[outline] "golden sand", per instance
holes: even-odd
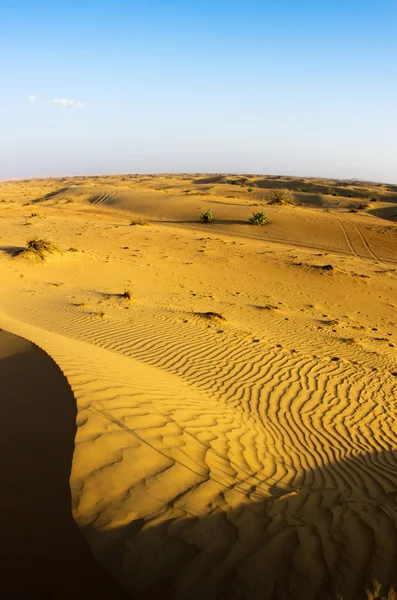
[[[73,516],[98,562],[94,563],[88,547],[84,582],[95,590],[102,576],[117,589],[116,579],[134,599],[327,600],[394,598],[397,587],[397,447],[396,424],[397,376],[397,195],[392,187],[250,177],[240,186],[233,176],[198,176],[180,175],[37,180],[0,183],[0,327],[37,345],[12,338],[0,339],[1,379],[5,444],[3,449],[6,490],[2,516],[28,508],[31,519],[50,524],[61,536],[63,517],[71,528],[68,462],[73,451],[74,418],[77,426],[70,482]],[[48,483],[49,472],[29,463],[39,430],[44,436],[46,454],[52,446],[69,453],[60,467],[52,463],[53,474],[62,478],[57,496],[29,494],[29,485],[36,486],[35,474]],[[32,239],[49,240],[62,250],[39,261],[17,254]],[[9,405],[10,392],[32,353],[36,357],[44,349],[34,374],[24,377],[17,410]],[[54,407],[69,411],[64,440],[46,414],[40,391]],[[267,205],[274,187],[294,188],[295,206]],[[262,228],[248,225],[248,217],[263,209],[269,220]],[[18,556],[20,532],[8,531],[10,556]],[[57,386],[66,393],[51,392],[48,382],[56,365],[61,369]],[[52,583],[65,575],[49,566],[40,580]],[[215,218],[210,224],[200,224],[200,214],[210,208]],[[20,363],[11,375],[6,366],[15,356]],[[117,594],[100,586],[105,597],[117,598]],[[63,511],[58,524],[58,502]]]

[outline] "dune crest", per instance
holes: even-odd
[[[3,598],[20,600],[41,597],[86,599],[92,594],[97,598],[127,598],[128,596],[110,575],[94,558],[87,543],[72,517],[69,481],[74,445],[76,410],[75,400],[66,379],[51,358],[33,344],[19,337],[0,330],[0,369],[1,391],[0,416],[5,429],[0,441],[0,469],[3,485],[0,503],[2,553],[0,571],[0,591]]]

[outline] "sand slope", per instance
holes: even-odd
[[[0,326],[35,342],[56,360],[68,380],[77,403],[77,430],[70,483],[74,516],[95,554],[134,598],[328,599],[393,598],[397,585],[396,425],[397,359],[395,346],[397,242],[395,224],[386,226],[372,215],[299,207],[268,207],[271,224],[255,230],[243,221],[253,210],[250,198],[229,199],[214,188],[202,204],[220,216],[208,227],[197,223],[197,186],[211,185],[173,178],[149,179],[126,191],[122,180],[88,194],[90,181],[79,182],[73,203],[53,205],[53,196],[35,204],[36,218],[20,203],[5,209],[0,224],[3,248],[0,269],[6,292],[0,299]],[[12,257],[12,249],[21,246],[34,233],[80,251],[66,252],[41,264]],[[129,226],[132,215],[147,219],[149,226]],[[125,288],[131,289],[132,301],[122,297]],[[224,319],[208,318],[208,311],[222,315]],[[228,185],[217,178],[215,186]]]
[[[74,445],[76,410],[75,400],[66,379],[50,357],[28,341],[0,330],[0,371],[1,391],[0,414],[4,430],[0,440],[0,469],[2,481],[0,524],[2,549],[0,570],[1,576],[1,596],[8,599],[57,598],[124,598],[128,597],[107,572],[94,559],[86,541],[76,526],[72,516],[69,481]]]

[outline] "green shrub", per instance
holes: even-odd
[[[267,219],[267,215],[262,211],[261,212],[255,213],[249,218],[249,222],[254,225],[259,226],[264,225]]]
[[[200,218],[201,222],[206,223],[208,223],[212,221],[213,220],[213,216],[211,211],[209,208],[208,210],[201,214]]]
[[[254,190],[254,188],[250,187],[246,190],[249,192],[253,192]]]

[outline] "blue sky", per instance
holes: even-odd
[[[332,1],[286,0],[144,0],[0,0],[0,73],[2,84],[0,99],[0,178],[94,173],[139,172],[245,172],[369,179],[397,183],[397,0],[336,0]]]

